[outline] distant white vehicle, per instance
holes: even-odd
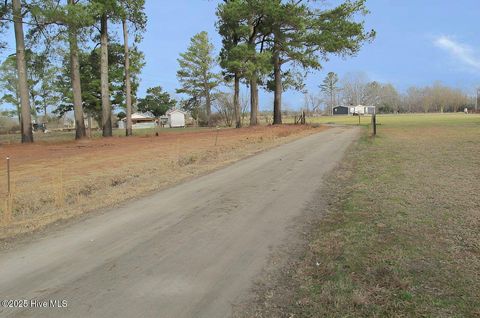
[[[166,116],[168,116],[168,124],[170,128],[181,128],[185,127],[185,121],[186,113],[180,110],[176,109],[172,109],[166,113]]]

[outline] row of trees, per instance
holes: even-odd
[[[370,81],[365,73],[350,73],[341,79],[335,73],[331,72],[327,74],[320,87],[323,96],[312,96],[307,94],[306,99],[306,105],[311,109],[315,110],[315,104],[319,110],[321,105],[325,105],[328,113],[331,113],[332,107],[339,105],[372,105],[377,107],[378,112],[383,113],[406,112],[453,112],[462,111],[466,107],[470,107],[475,104],[474,100],[466,95],[462,90],[448,87],[438,82],[434,83],[430,86],[422,87],[411,87],[403,94],[399,93],[391,83],[380,83],[376,81]]]
[[[207,32],[202,32],[193,37],[189,48],[179,59],[180,68],[177,74],[181,87],[177,92],[189,96],[183,102],[183,107],[195,113],[204,105],[207,122],[211,124],[212,103],[216,96],[225,96],[215,94],[216,88],[223,82],[233,83],[233,109],[236,127],[240,127],[242,113],[240,97],[241,82],[245,83],[250,88],[250,125],[257,125],[259,87],[274,92],[273,124],[282,124],[282,93],[289,88],[302,90],[307,71],[321,69],[321,60],[326,60],[330,53],[344,56],[356,54],[364,42],[373,39],[375,31],[364,31],[364,22],[354,19],[368,13],[364,0],[347,1],[332,9],[323,9],[321,3],[305,0],[225,0],[217,6],[217,29],[222,38],[222,46],[218,60],[222,72],[215,72],[217,61],[213,52],[213,45],[209,42]]]
[[[57,63],[50,57],[27,50],[26,55],[28,74],[29,95],[31,107],[31,115],[37,120],[42,114],[44,119],[48,117],[48,109],[56,115],[61,116],[73,110],[73,94],[70,82],[71,74],[68,52],[61,51],[57,52],[60,59]],[[100,60],[100,47],[92,50],[79,50],[78,54],[79,58],[82,105],[83,111],[87,117],[91,117],[101,123],[101,111],[100,70],[99,66]],[[124,49],[122,44],[111,41],[108,47],[109,75],[111,97],[110,101],[113,106],[125,106],[125,100]],[[18,83],[17,78],[16,59],[15,55],[10,55],[0,66],[0,89],[4,92],[0,99],[0,103],[7,103],[14,106],[14,110],[2,112],[15,117],[20,113],[20,103],[17,88]],[[139,77],[140,71],[144,64],[143,54],[135,48],[130,51],[130,63],[131,95],[134,103],[136,99],[136,92],[139,85]]]
[[[73,109],[75,118],[76,138],[80,139],[86,136],[84,117],[84,110],[93,115],[98,114],[98,108],[102,109],[100,117],[104,136],[112,136],[112,102],[118,102],[124,95],[127,113],[127,135],[131,135],[132,79],[134,90],[138,83],[134,83],[143,63],[143,56],[135,49],[130,53],[128,36],[130,30],[134,35],[134,43],[138,43],[146,26],[146,16],[144,12],[144,0],[67,0],[63,3],[58,0],[12,0],[2,4],[0,11],[0,26],[2,33],[13,23],[17,52],[3,63],[2,68],[11,70],[14,65],[16,69],[16,77],[15,86],[2,88],[15,93],[4,95],[3,99],[17,105],[21,126],[22,142],[33,142],[31,112],[36,110],[37,103],[33,97],[43,96],[35,89],[47,90],[54,80],[65,89],[58,92],[62,104],[58,106],[57,112],[64,112]],[[112,37],[108,30],[109,23],[115,23],[122,26],[123,34],[123,43],[108,43]],[[56,103],[55,94],[45,94],[41,100],[43,108]],[[55,69],[51,61],[59,57],[62,61],[61,70]],[[29,41],[30,50],[26,50],[25,38]],[[27,38],[24,33],[24,24],[28,25]],[[95,47],[90,51],[81,49],[89,46]],[[133,67],[130,62],[130,54],[135,62]]]
[[[434,83],[433,85],[425,87],[411,87],[407,90],[406,94],[402,95],[398,107],[398,112],[452,112],[463,111],[464,108],[472,109],[476,107],[475,98],[469,96],[460,89],[456,89],[445,86],[440,83]]]
[[[125,104],[127,127],[126,134],[131,135],[131,114],[140,71],[143,65],[143,54],[129,44],[129,36],[133,32],[134,44],[139,42],[146,27],[144,0],[44,0],[10,0],[0,6],[0,28],[5,29],[13,25],[15,33],[16,53],[2,65],[16,80],[2,87],[11,93],[4,96],[4,100],[16,105],[21,125],[22,142],[32,142],[31,113],[57,103],[56,112],[60,114],[73,110],[74,114],[77,140],[86,136],[84,120],[85,115],[95,117],[101,122],[104,138],[112,135],[112,105]],[[250,125],[257,125],[259,87],[274,92],[273,124],[281,124],[282,92],[288,88],[301,89],[308,70],[321,69],[321,63],[330,53],[345,56],[357,53],[362,44],[374,38],[374,31],[365,32],[363,22],[356,19],[368,13],[364,0],[345,1],[336,7],[325,9],[320,2],[301,0],[224,0],[217,7],[217,29],[222,38],[222,46],[219,57],[215,56],[207,35],[204,31],[195,36],[188,51],[179,58],[180,68],[177,75],[181,86],[176,92],[188,97],[182,101],[183,107],[197,114],[204,108],[207,123],[211,125],[212,104],[217,97],[216,88],[224,82],[234,83],[233,102],[236,128],[241,126],[240,83],[246,83],[250,89]],[[153,88],[144,100],[138,104],[140,109],[152,109],[151,104],[159,100],[174,101],[159,88]],[[123,31],[123,43],[114,37],[108,29],[112,23]],[[47,92],[53,82],[57,88],[54,92]],[[23,31],[25,23],[28,27],[26,38]],[[217,62],[223,71],[216,72]],[[26,50],[25,37],[30,49]]]

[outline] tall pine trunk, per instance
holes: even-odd
[[[88,131],[88,137],[91,138],[92,136],[92,118],[90,114],[88,112],[87,114],[87,118],[88,128],[87,133]]]
[[[239,95],[240,97],[240,78],[237,73],[236,75],[235,73],[234,80],[234,102],[233,100],[234,105],[235,125],[236,128],[241,128],[242,125],[241,120],[240,100]]]
[[[22,123],[21,108],[21,104],[19,92],[20,90],[19,86],[19,82],[17,79],[16,88],[16,92],[15,90],[16,96],[16,109],[18,116],[20,129],[22,127]]]
[[[256,74],[251,78],[250,83],[250,102],[251,106],[250,115],[250,126],[254,126],[258,124],[258,87],[257,78]]]
[[[205,92],[206,106],[206,110],[207,122],[209,127],[212,126],[211,113],[211,97],[210,92],[208,86],[208,84],[206,84],[205,86],[206,94]]]
[[[101,61],[100,65],[101,81],[102,114],[102,121],[103,137],[112,137],[112,132],[111,109],[109,90],[108,67],[108,29],[107,31],[108,18],[106,13],[104,13],[101,18],[101,30],[100,34],[101,48]]]
[[[129,52],[128,39],[128,35],[127,22],[125,17],[122,21],[124,40],[125,62],[125,77],[126,111],[126,136],[132,136],[132,101],[131,92],[130,69]]]
[[[70,57],[71,76],[71,80],[73,96],[73,103],[74,113],[76,132],[75,138],[78,140],[86,137],[86,132],[84,118],[81,86],[80,73],[79,58],[78,53],[77,30],[75,26],[71,25],[68,27],[69,33]],[[75,0],[68,0],[68,5],[75,5]]]
[[[21,0],[12,0],[14,26],[14,30],[16,42],[16,60],[18,76],[18,92],[20,99],[20,105],[21,111],[19,115],[21,118],[21,135],[22,143],[33,143],[33,135],[31,119],[31,109],[29,97],[29,92],[26,62],[24,37],[22,16],[21,9]]]
[[[274,108],[273,125],[282,124],[282,119],[281,110],[283,86],[282,85],[281,65],[280,60],[279,53],[277,50],[274,54]]]
[[[334,101],[334,94],[333,89],[331,89],[330,100],[330,115],[334,116],[333,115],[333,110],[335,102]]]
[[[250,79],[250,126],[254,126],[258,124],[258,74],[254,71]],[[256,46],[255,41],[256,43],[257,36],[254,24],[254,18],[250,16],[248,24],[249,23],[250,34],[248,44],[253,49],[254,55],[253,59],[255,60],[256,50]]]

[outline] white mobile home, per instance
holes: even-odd
[[[369,106],[360,105],[356,106],[350,106],[350,111],[349,109],[350,114],[355,115],[371,115],[375,114],[375,106]]]
[[[169,111],[165,114],[168,116],[168,124],[170,128],[180,128],[185,127],[185,121],[186,113],[182,111],[177,109],[174,109]]]

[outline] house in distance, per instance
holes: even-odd
[[[144,113],[138,112],[136,112],[132,114],[132,129],[154,128],[156,125],[156,119],[153,114],[152,114],[148,112]],[[126,118],[121,119],[118,123],[119,128],[125,128],[126,126]]]
[[[350,113],[354,115],[372,115],[376,113],[376,107],[374,106],[370,106],[358,105],[356,106],[350,106]]]
[[[376,113],[376,107],[374,106],[370,106],[358,105],[356,106],[337,106],[333,108],[333,115],[372,115]]]
[[[152,113],[148,112],[144,113],[136,112],[132,114],[132,129],[154,128],[157,126],[173,128],[182,128],[186,126],[186,117],[187,113],[183,111],[176,109],[171,109],[163,116],[156,118]],[[126,118],[124,118],[118,122],[118,128],[123,129],[126,127]]]

